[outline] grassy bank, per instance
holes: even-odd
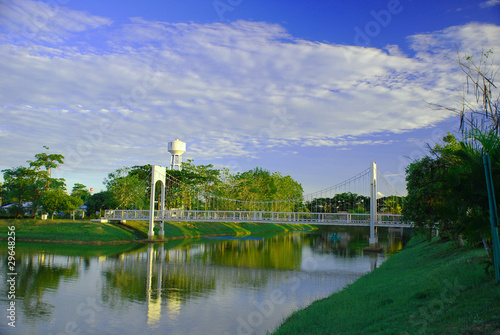
[[[233,222],[164,222],[165,237],[168,238],[194,237],[224,235],[244,235],[254,233],[277,232],[283,232],[295,230],[310,229],[317,229],[313,226],[305,224],[285,224],[263,223]],[[146,238],[147,236],[149,227],[148,222],[140,221],[129,221],[123,224],[141,234]],[[158,226],[155,230],[156,237],[158,232]]]
[[[298,311],[289,317],[274,334],[500,334],[500,285],[496,285],[493,274],[485,272],[486,252],[482,249],[455,249],[451,243],[434,242],[428,243],[420,239],[413,238],[403,250],[393,256],[375,271],[361,278],[342,291],[314,303],[305,309]]]
[[[74,221],[70,220],[60,220],[8,219],[0,219],[0,240],[6,240],[9,226],[15,226],[16,240],[46,241],[79,243],[114,243],[140,241],[148,238],[148,222],[138,221],[130,221],[123,224],[94,222],[81,220]],[[238,235],[265,232],[281,232],[300,229],[315,229],[308,225],[281,225],[269,223],[228,223],[206,222],[165,222],[165,238],[176,238],[223,235]]]

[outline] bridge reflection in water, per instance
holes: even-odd
[[[130,334],[143,333],[177,333],[206,334],[208,328],[212,334],[237,333],[239,326],[246,333],[264,334],[274,329],[288,314],[344,287],[383,262],[386,253],[364,255],[362,249],[368,244],[368,228],[332,228],[328,231],[262,235],[262,239],[241,239],[219,240],[204,239],[178,240],[163,243],[143,245],[84,246],[36,245],[19,243],[16,248],[17,269],[20,286],[16,288],[16,307],[20,322],[16,330],[21,334],[63,334],[69,321],[82,333],[98,333],[103,329],[110,333]],[[400,248],[402,244],[400,234],[388,234],[384,228],[380,233],[380,243],[387,251]],[[6,289],[6,273],[0,273],[0,289]],[[328,238],[334,231],[342,235],[341,240],[334,242]],[[0,266],[6,266],[5,253],[0,252]],[[5,333],[3,328],[0,324],[0,333]]]

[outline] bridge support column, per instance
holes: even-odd
[[[370,203],[370,236],[369,241],[370,247],[376,247],[378,243],[378,237],[375,230],[375,223],[377,219],[377,196],[376,163],[371,161],[370,172],[370,196],[371,194]]]
[[[160,207],[162,219],[164,216],[165,206],[165,183],[162,183],[161,190],[161,205]],[[164,221],[162,220],[160,226],[159,235],[160,239],[163,239],[164,237]]]
[[[148,239],[154,239],[154,231],[155,195],[156,182],[159,181],[162,183],[162,199],[161,197],[162,205],[161,209],[164,209],[165,191],[165,186],[166,168],[160,166],[154,165],[152,166],[151,185],[150,205],[149,222]],[[163,232],[163,221],[160,233]]]

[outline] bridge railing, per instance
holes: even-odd
[[[321,213],[299,212],[279,212],[257,211],[211,211],[189,210],[155,210],[154,217],[154,221],[223,221],[231,222],[246,221],[269,222],[320,223],[326,224],[331,223],[341,223],[357,225],[367,225],[370,221],[370,214],[360,213]],[[105,218],[112,220],[149,220],[149,210],[105,210]],[[376,217],[377,225],[386,225],[388,226],[401,224],[401,215],[397,214],[378,213]]]
[[[148,220],[149,218],[149,210],[105,210],[105,212],[104,216],[106,219],[127,220]]]

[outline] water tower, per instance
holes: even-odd
[[[186,150],[186,143],[181,141],[178,139],[174,140],[176,141],[170,142],[168,144],[168,151],[172,154],[171,161],[170,169],[173,170],[181,170],[182,159],[182,155]]]

